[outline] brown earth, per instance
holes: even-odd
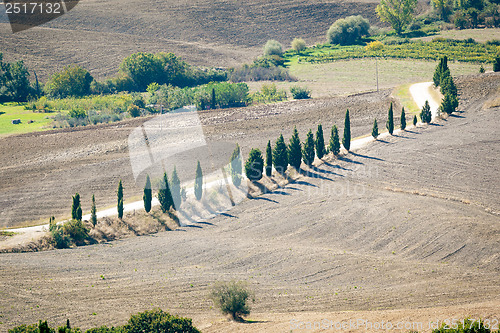
[[[272,1],[262,0],[233,1],[227,0],[216,1],[206,0],[185,1],[171,0],[161,2],[150,0],[141,1],[121,0],[100,1],[83,0],[68,13],[40,27],[12,34],[5,16],[3,24],[0,18],[0,50],[8,61],[21,59],[44,80],[51,74],[69,64],[78,64],[89,70],[95,78],[114,76],[122,59],[134,52],[173,52],[195,65],[223,67],[240,65],[251,60],[262,52],[262,47],[268,39],[276,39],[288,48],[293,38],[301,37],[311,44],[324,41],[327,29],[337,19],[347,16],[360,14],[369,19],[372,24],[381,25],[374,12],[378,1],[372,0],[363,1],[285,0]]]
[[[457,79],[462,101],[459,113],[433,125],[414,128],[399,135],[380,140],[340,160],[331,160],[309,171],[309,177],[253,200],[246,200],[224,215],[167,232],[67,250],[1,255],[0,281],[2,296],[0,329],[45,319],[54,324],[61,324],[69,317],[73,325],[86,328],[103,324],[123,324],[130,314],[157,306],[173,313],[194,318],[194,323],[205,332],[276,332],[291,331],[290,320],[311,321],[325,319],[336,321],[363,319],[374,321],[434,321],[472,316],[493,320],[500,319],[500,248],[498,155],[499,139],[495,136],[500,124],[499,107],[484,108],[496,95],[500,82],[498,73]],[[217,280],[247,280],[255,292],[256,298],[249,324],[227,323],[212,307],[207,297],[210,286]],[[262,117],[261,126],[272,125],[276,115]],[[300,128],[312,126],[304,120]],[[354,328],[345,331],[366,331]],[[356,96],[355,100],[371,96]]]

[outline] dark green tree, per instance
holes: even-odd
[[[216,96],[215,89],[213,86],[211,94],[210,107],[211,109],[215,109],[216,107]]]
[[[450,73],[449,72],[448,61],[447,56],[445,56],[441,58],[439,63],[436,68],[433,76],[433,80],[434,84],[436,87],[441,85],[441,80]]]
[[[400,121],[401,121],[401,130],[405,130],[406,126],[406,116],[404,106],[402,109]]]
[[[421,121],[426,123],[430,123],[432,119],[432,115],[428,101],[426,100],[425,104],[420,114]]]
[[[316,150],[316,154],[319,159],[324,158],[322,157],[326,154],[325,150],[324,134],[323,131],[322,126],[323,125],[319,124],[317,129],[316,136],[315,146]]]
[[[413,120],[413,126],[416,126],[417,122],[418,122],[417,117],[418,116],[414,115]]]
[[[251,149],[248,160],[246,161],[245,168],[245,173],[248,179],[252,181],[257,181],[261,179],[263,174],[264,161],[262,155],[261,151],[258,149]]]
[[[329,151],[333,153],[334,155],[338,155],[340,151],[340,141],[338,133],[338,130],[336,125],[333,125],[332,129],[331,130],[331,135],[329,143]]]
[[[147,213],[148,213],[151,211],[152,205],[152,190],[151,183],[149,175],[147,175],[143,195],[144,208]]]
[[[271,177],[272,173],[273,158],[272,153],[272,149],[271,144],[269,139],[266,149],[266,166],[265,173],[266,171],[266,176]]]
[[[288,147],[288,163],[297,170],[300,170],[300,168],[302,157],[301,148],[301,144],[297,128],[295,127],[291,138],[290,139]]]
[[[446,77],[442,78],[441,83],[441,92],[444,96],[447,93],[449,93],[454,96],[457,96],[458,92],[457,88],[451,75],[447,75]]]
[[[117,199],[118,203],[117,204],[118,218],[121,219],[123,218],[123,189],[122,180],[120,180],[119,183],[117,193]]]
[[[495,61],[493,65],[493,71],[496,72],[500,72],[500,56],[497,56],[495,59]]]
[[[377,139],[377,138],[379,134],[377,120],[375,119],[373,124],[372,131],[372,137],[376,139]]]
[[[79,193],[76,193],[75,196],[72,197],[73,201],[72,208],[72,219],[74,220],[81,221],[82,217],[82,211],[81,206],[80,197]]]
[[[93,193],[92,197],[91,214],[91,222],[94,228],[96,226],[97,222],[96,207],[95,196]]]
[[[174,204],[173,206],[174,210],[178,210],[180,207],[182,202],[181,193],[181,185],[179,177],[175,166],[172,174],[171,183],[171,191],[172,199]]]
[[[394,130],[394,126],[393,111],[393,105],[391,101],[390,107],[388,113],[388,119],[386,124],[386,128],[387,128],[390,135],[392,135]]]
[[[440,106],[440,111],[445,113],[450,114],[455,111],[458,106],[458,100],[455,96],[448,92],[444,95],[444,97]]]
[[[314,160],[315,156],[314,145],[315,147],[314,141],[314,137],[311,129],[309,132],[307,133],[306,140],[305,140],[302,152],[302,158],[305,163],[309,166],[311,166]]]
[[[273,161],[276,171],[280,173],[280,174],[284,174],[286,172],[288,165],[287,147],[284,141],[283,135],[281,134],[279,138],[277,140],[275,146],[273,150]]]
[[[62,98],[71,96],[72,97],[82,97],[90,94],[90,86],[93,79],[89,72],[80,66],[75,65],[65,67],[62,72],[55,73],[45,85],[45,92],[51,97]]]
[[[234,186],[239,187],[241,185],[242,175],[242,168],[241,153],[239,145],[237,144],[232,154],[230,163],[231,167],[231,176],[232,182]]]
[[[195,196],[197,200],[201,200],[203,193],[203,174],[200,162],[198,160],[196,171],[196,176],[194,188]]]
[[[148,85],[154,82],[161,83],[168,83],[166,82],[162,82],[163,68],[162,60],[153,54],[149,53],[139,52],[126,57],[122,62],[120,66],[120,71],[130,78],[132,80],[136,90],[141,91],[146,91]]]
[[[163,180],[158,191],[157,197],[160,204],[160,207],[163,213],[165,213],[169,211],[174,205],[174,204],[170,189],[168,177],[166,171],[163,176]]]
[[[350,150],[351,137],[350,124],[349,110],[347,110],[345,115],[344,128],[344,133],[342,141],[342,143],[345,149],[348,151]]]

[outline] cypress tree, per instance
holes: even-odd
[[[401,130],[405,130],[406,126],[406,116],[405,112],[404,107],[402,109],[400,121],[401,121]]]
[[[121,219],[123,218],[123,187],[121,179],[119,182],[117,193],[117,198],[118,202],[117,204],[118,218]]]
[[[350,124],[349,110],[347,110],[345,115],[344,128],[344,135],[342,141],[342,143],[345,149],[348,151],[350,150],[351,137]]]
[[[329,151],[333,153],[334,155],[338,155],[340,151],[340,144],[337,126],[335,125],[334,124],[331,131],[331,135],[329,143]]]
[[[251,149],[250,154],[249,152],[249,157],[245,165],[245,173],[248,179],[252,181],[257,181],[261,179],[263,174],[264,161],[262,155],[261,151],[258,149]]]
[[[443,62],[443,58],[440,58],[440,62],[439,63],[436,67],[433,77],[433,81],[435,86],[438,87],[440,84],[441,73]]]
[[[320,124],[317,129],[316,136],[316,143],[315,141],[316,148],[316,154],[319,159],[320,159],[325,155],[325,151],[324,134],[323,132],[322,125]]]
[[[273,158],[272,153],[272,149],[271,144],[269,139],[266,149],[266,167],[265,172],[266,170],[266,176],[271,177],[272,173]]]
[[[273,150],[273,161],[276,171],[280,173],[280,174],[284,174],[286,172],[288,165],[287,147],[284,141],[283,135],[281,134],[279,138],[277,140],[275,146]]]
[[[386,124],[386,128],[387,128],[390,135],[392,135],[394,130],[393,110],[393,106],[392,102],[391,102],[388,114],[388,119]],[[377,134],[378,136],[378,131]]]
[[[196,176],[194,188],[195,196],[197,200],[201,200],[203,193],[203,175],[201,166],[199,161],[198,160],[196,171]]]
[[[174,169],[172,174],[171,187],[171,193],[173,202],[173,206],[174,210],[178,210],[179,209],[182,202],[181,195],[181,187],[180,180],[177,173],[176,168],[174,165]]]
[[[96,226],[97,222],[96,209],[95,196],[93,193],[92,197],[91,214],[91,222],[94,228]]]
[[[216,98],[215,89],[216,88],[212,87],[212,92],[211,96],[210,107],[211,109],[215,109],[216,107]]]
[[[451,94],[452,93],[447,92],[444,96],[444,97],[440,106],[440,111],[445,113],[450,114],[455,111],[457,106],[458,106],[458,101],[456,97]]]
[[[168,177],[166,172],[165,172],[163,177],[163,181],[161,185],[157,195],[160,205],[162,212],[165,213],[170,210],[170,208],[174,205],[172,197],[169,186],[169,182]]]
[[[372,138],[373,136],[376,140],[379,134],[377,120],[375,119],[373,124],[372,133]]]
[[[418,116],[414,115],[413,120],[413,126],[416,126],[417,122],[418,122],[417,117]]]
[[[297,170],[300,170],[301,160],[302,159],[301,146],[299,135],[297,130],[295,126],[292,137],[290,139],[288,147],[288,163]]]
[[[304,162],[309,166],[311,166],[314,160],[315,155],[314,146],[315,146],[313,132],[312,134],[312,130],[309,130],[308,134],[307,132],[306,140],[303,147],[302,156]]]
[[[427,100],[426,100],[425,104],[420,114],[421,121],[426,123],[430,123],[432,119],[432,114],[430,110],[430,106]]]
[[[82,214],[81,209],[80,197],[79,193],[76,193],[75,196],[72,197],[73,202],[72,205],[72,219],[75,220],[81,221]]]
[[[151,211],[152,205],[152,192],[151,183],[149,175],[147,175],[145,184],[143,197],[144,207],[145,211],[149,213]]]
[[[440,90],[443,95],[446,95],[444,94],[449,93],[455,96],[457,96],[458,91],[456,86],[451,75],[447,72],[450,75],[448,75],[441,80],[441,88]]]
[[[495,72],[499,72],[500,70],[500,56],[497,56],[495,59],[495,61],[493,65],[493,71]]]
[[[241,185],[242,175],[242,168],[241,153],[239,145],[237,144],[232,154],[230,163],[231,167],[231,176],[232,182],[234,186],[239,187]]]

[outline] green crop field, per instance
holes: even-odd
[[[52,128],[49,125],[52,121],[50,113],[35,113],[30,110],[25,110],[24,106],[16,103],[8,103],[4,104],[0,104],[0,136],[33,132]],[[21,119],[21,124],[15,125],[11,123],[13,119]],[[33,121],[32,124],[28,122]]]

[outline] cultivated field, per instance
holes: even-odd
[[[340,160],[332,160],[309,171],[316,177],[304,178],[277,191],[242,203],[225,215],[173,231],[74,249],[20,254],[2,254],[0,277],[2,288],[2,329],[23,322],[34,322],[43,317],[59,325],[69,316],[74,326],[88,327],[103,324],[122,324],[132,313],[157,306],[174,313],[194,318],[194,323],[205,332],[281,332],[290,330],[290,320],[344,320],[362,318],[373,320],[434,321],[471,315],[494,319],[500,317],[499,243],[500,239],[498,171],[499,143],[494,134],[500,126],[499,108],[483,108],[496,96],[500,82],[499,74],[466,77],[458,81],[462,101],[460,113],[434,125],[423,126],[375,143]],[[232,133],[261,126],[240,138],[250,146],[263,146],[265,138],[282,130],[291,132],[284,116],[302,132],[320,119],[325,124],[337,120],[346,103],[345,99],[333,99],[328,103],[341,103],[341,109],[335,113],[335,106],[324,107],[323,113],[289,103],[218,114],[206,128],[212,137],[222,136],[232,127]],[[210,285],[216,281],[231,279],[247,280],[255,291],[256,301],[250,324],[228,323],[212,308],[207,296]],[[352,110],[364,110],[352,114],[355,136],[368,131],[363,126],[376,116],[382,118],[387,105],[387,91],[380,94],[351,97]],[[247,122],[230,121],[242,115],[247,116]],[[225,131],[218,131],[215,125],[219,119]],[[306,103],[325,103],[329,100],[314,100]],[[127,126],[114,130],[125,133]]]

